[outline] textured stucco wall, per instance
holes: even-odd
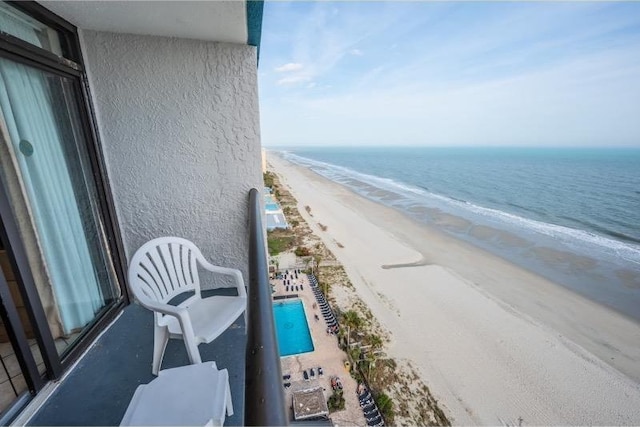
[[[256,61],[255,47],[182,39],[88,31],[82,31],[81,38],[98,125],[119,222],[128,259],[145,242],[155,237],[173,235],[191,239],[212,263],[241,269],[247,283],[248,241],[248,190],[253,187],[262,188]]]

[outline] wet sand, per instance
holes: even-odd
[[[520,416],[524,425],[604,425],[640,425],[640,324],[495,256],[419,223],[399,212],[368,200],[308,170],[291,164],[269,153],[269,162],[298,201],[301,213],[344,266],[360,297],[392,335],[389,355],[411,361],[456,424],[498,425],[507,423],[516,425]],[[488,238],[505,238],[490,230],[480,230]],[[521,242],[507,240],[504,244],[517,246]],[[308,215],[303,206],[310,206],[313,217]],[[325,224],[326,230],[321,230],[317,223]]]

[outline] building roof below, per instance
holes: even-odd
[[[266,226],[267,230],[272,230],[277,228],[286,229],[289,227],[284,216],[282,213],[278,213],[266,212]]]
[[[311,389],[307,389],[294,392],[292,396],[294,416],[294,420],[301,420],[328,417],[329,411],[322,387],[318,387]]]

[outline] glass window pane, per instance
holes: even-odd
[[[28,212],[16,212],[16,217],[30,215],[35,237],[35,246],[43,265],[43,278],[36,283],[49,325],[61,355],[97,317],[102,310],[118,298],[119,294],[98,207],[96,190],[90,165],[76,101],[80,96],[76,81],[0,58],[0,104],[7,134],[3,139],[16,177],[4,176],[5,183],[13,179],[19,183],[24,201],[11,201],[15,211],[22,204]],[[11,175],[11,168],[3,161],[3,174]],[[26,241],[31,238],[22,230]]]
[[[59,56],[63,56],[58,32],[42,23],[14,8],[10,5],[4,2],[0,1],[0,31],[7,33],[22,40],[53,53]]]
[[[0,319],[0,411],[6,410],[22,392],[27,391],[27,386],[22,372],[18,363],[14,348],[7,336],[4,324]]]
[[[16,351],[3,320],[0,318],[0,412],[6,410],[22,392],[27,390],[25,379],[26,372],[22,372],[16,355]],[[43,361],[40,350],[36,342],[34,332],[18,287],[14,272],[9,261],[9,255],[0,243],[0,269],[11,294],[11,301],[4,301],[3,304],[14,304],[18,314],[20,323],[28,341],[29,347],[40,374],[46,372],[46,367]]]

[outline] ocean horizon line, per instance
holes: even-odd
[[[640,151],[640,146],[614,145],[590,146],[556,145],[550,146],[524,145],[520,146],[512,145],[342,145],[338,144],[334,145],[322,144],[317,145],[264,145],[263,148],[270,150],[309,149],[354,149],[365,148],[388,149],[419,149],[423,148],[444,149],[510,149],[517,150],[521,149],[532,150],[551,150],[555,149],[562,150],[574,150],[578,151],[599,150],[619,150]]]

